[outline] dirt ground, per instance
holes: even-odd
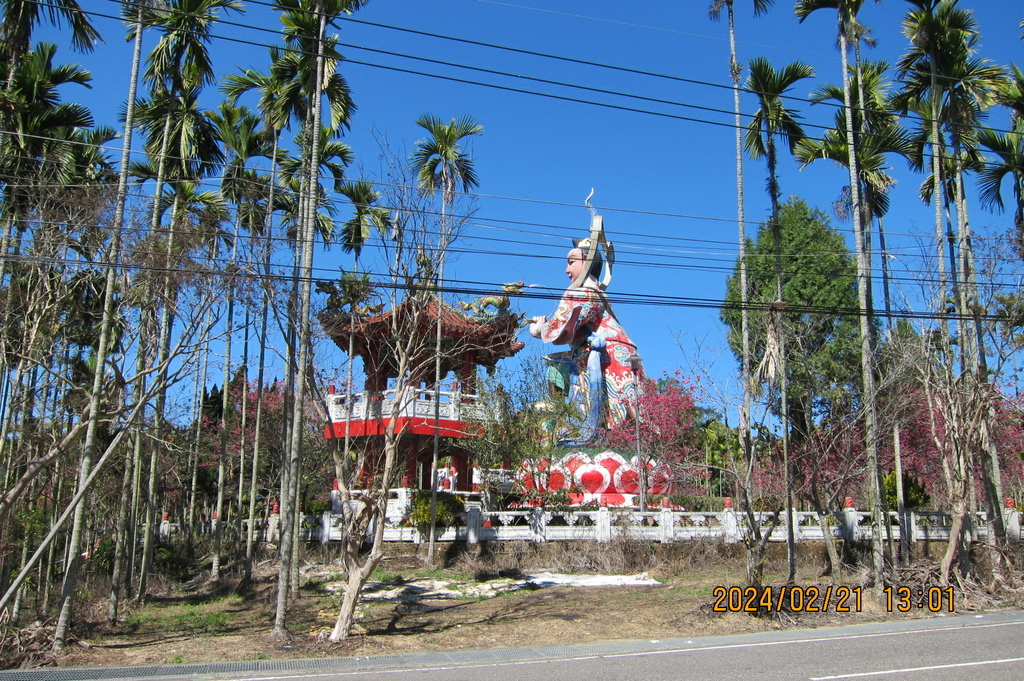
[[[338,614],[341,592],[333,587],[342,577],[329,561],[305,564],[301,594],[289,609],[288,626],[293,641],[284,643],[270,637],[276,602],[276,576],[273,565],[264,565],[255,585],[243,594],[235,593],[236,584],[229,579],[213,585],[194,579],[195,588],[164,586],[164,592],[141,607],[128,607],[116,628],[102,622],[105,605],[101,598],[81,609],[75,629],[77,639],[58,660],[40,658],[36,663],[66,666],[116,666],[386,654],[594,642],[621,639],[661,639],[840,625],[909,616],[889,613],[864,590],[859,612],[787,612],[758,617],[738,612],[714,612],[715,586],[743,585],[742,558],[733,548],[720,545],[655,551],[634,547],[592,547],[584,551],[526,546],[515,549],[513,555],[457,558],[444,569],[425,569],[421,555],[390,555],[377,570],[371,590],[392,597],[362,602],[356,632],[339,645],[324,641]],[[652,586],[548,587],[502,591],[521,582],[522,573],[543,571],[609,574],[616,563],[620,574],[645,573],[660,583]],[[801,559],[798,584],[832,584],[830,577],[821,577],[820,557],[807,550]],[[766,583],[783,584],[784,556],[773,555]],[[848,587],[858,586],[863,574],[853,569],[842,580]],[[428,591],[439,584],[449,589],[442,595]]]

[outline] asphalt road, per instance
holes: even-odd
[[[73,681],[89,679],[191,679],[324,681],[328,679],[408,681],[428,678],[449,681],[479,681],[483,679],[515,679],[519,681],[639,681],[673,679],[724,679],[807,680],[872,679],[926,680],[967,679],[972,681],[1024,679],[1024,610],[818,629],[704,638],[614,642],[586,645],[329,659],[105,669],[63,669],[0,672],[0,681]]]

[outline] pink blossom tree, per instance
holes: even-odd
[[[641,385],[641,391],[631,417],[606,432],[604,440],[609,447],[621,452],[636,451],[634,462],[639,474],[640,502],[641,509],[645,509],[647,492],[651,485],[650,475],[656,467],[659,475],[670,475],[676,483],[692,482],[695,477],[708,475],[700,460],[700,412],[694,397],[695,388],[691,381],[677,369],[672,375],[666,373],[658,380],[643,378]]]

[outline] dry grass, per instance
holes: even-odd
[[[237,584],[229,579],[213,585],[196,579],[186,586],[161,582],[159,593],[144,606],[126,610],[116,628],[103,623],[103,599],[94,595],[79,608],[75,631],[79,638],[57,662],[63,666],[110,666],[374,654],[589,642],[617,639],[671,638],[761,631],[774,628],[834,625],[897,617],[864,593],[862,613],[789,613],[771,618],[712,612],[714,587],[744,584],[742,547],[708,540],[662,545],[621,537],[608,544],[577,542],[514,542],[471,548],[459,545],[444,547],[444,567],[425,567],[422,555],[408,551],[388,556],[374,578],[396,584],[441,579],[480,582],[546,570],[571,573],[628,574],[647,573],[662,582],[660,586],[527,589],[490,598],[474,597],[362,603],[356,632],[340,645],[325,645],[319,635],[333,626],[341,599],[323,587],[338,576],[325,555],[307,557],[320,559],[289,611],[289,627],[294,639],[285,645],[270,639],[276,596],[276,566],[264,563],[255,582],[241,595],[232,594]],[[33,625],[21,637],[32,644],[6,660],[8,666],[54,664],[54,657],[46,655],[49,626]],[[802,544],[798,564],[799,584],[830,583],[821,546]],[[765,581],[778,586],[785,581],[785,546],[771,546]],[[1002,604],[996,592],[984,591],[985,599],[972,592],[964,607],[996,607]],[[896,579],[934,579],[924,566],[935,564],[924,560],[912,571],[901,573]],[[859,584],[864,572],[855,567],[841,577],[847,585]],[[1009,574],[1020,585],[1022,573],[1012,569]]]

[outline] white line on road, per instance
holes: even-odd
[[[955,626],[917,629],[905,631],[887,632],[798,639],[791,639],[780,641],[775,641],[709,646],[652,651],[604,655],[600,657],[610,658],[648,656],[734,649],[829,642],[897,636],[957,630],[991,628],[1024,624],[1024,620],[1010,622],[986,624],[981,625]]]
[[[320,674],[289,674],[249,678],[248,681],[282,681],[323,676],[337,677],[370,674],[390,674],[414,672],[449,671],[459,669],[490,668],[526,666],[555,662],[559,663],[631,657],[640,657],[723,650],[852,640],[958,630],[977,629],[1024,625],[1024,621],[1017,620],[1009,622],[914,629],[905,631],[887,632],[777,641],[719,645],[613,654],[579,656],[564,658],[485,662],[404,668],[325,671]],[[819,677],[825,679],[855,678],[856,674],[851,676]],[[882,674],[887,672],[873,672],[864,676]],[[900,673],[900,669],[887,673]],[[986,664],[994,664],[1000,661],[993,661]]]
[[[923,671],[932,671],[944,669],[1001,664],[1024,661],[1024,657],[1003,659],[938,665],[920,667],[884,670],[869,672],[854,673],[811,678],[810,681],[827,681],[841,679],[862,678],[867,677],[911,673]]]

